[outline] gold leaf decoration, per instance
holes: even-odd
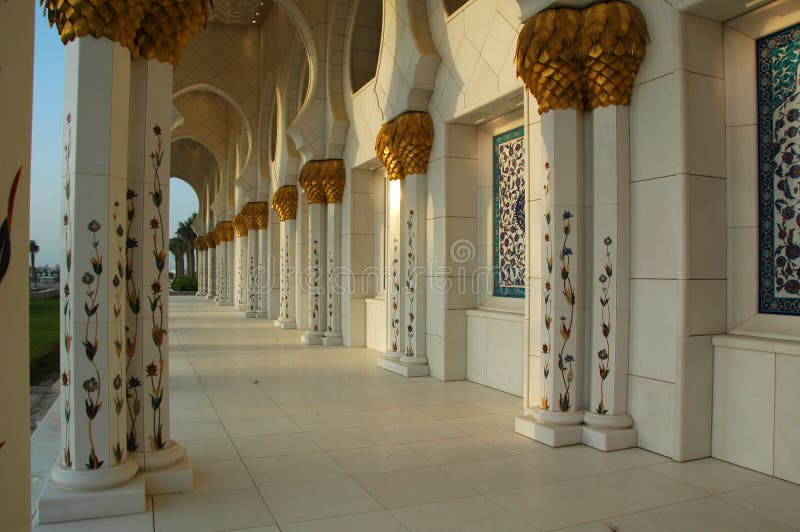
[[[234,217],[232,223],[236,236],[241,237],[247,236],[247,221],[246,219],[247,215],[242,211]]]
[[[399,116],[382,127],[377,136],[375,145],[376,155],[386,169],[388,180],[403,179],[407,174],[423,174],[427,172],[427,164],[433,142],[433,124],[430,115],[425,112],[410,112]]]
[[[247,226],[248,231],[251,230],[260,230],[268,228],[269,218],[269,206],[267,202],[260,201],[258,202],[248,202],[244,207],[242,212],[246,214]]]
[[[552,109],[569,109],[583,110],[583,67],[578,54],[578,44],[581,22],[581,14],[579,10],[569,9],[553,9],[540,12],[526,21],[519,35],[515,59],[517,66],[517,74],[535,97],[539,105],[538,112],[542,114]]]
[[[644,55],[649,38],[644,17],[638,9],[628,2],[616,0],[595,4],[583,10],[569,9],[553,9],[542,11],[526,21],[518,37],[516,56],[517,74],[539,103],[538,113],[542,114],[554,109],[590,110],[600,106],[628,105],[635,77]]]
[[[229,242],[233,241],[234,231],[233,225],[231,221],[221,221],[217,223],[214,231],[216,240],[218,244],[222,242]]]
[[[206,237],[202,235],[198,235],[195,239],[194,244],[195,248],[200,251],[203,251],[207,249],[206,242]]]
[[[289,220],[295,220],[298,206],[298,196],[297,187],[293,185],[285,185],[278,188],[273,195],[272,202],[273,207],[278,214],[281,222]]]
[[[87,36],[112,40],[129,49],[134,60],[139,57],[177,64],[182,50],[194,34],[207,23],[209,10],[213,7],[210,0],[40,0],[49,23],[58,29],[61,40],[65,44],[77,38]]]
[[[326,204],[325,190],[323,183],[323,161],[309,161],[302,167],[298,181],[300,185],[307,197],[309,205],[314,204]]]
[[[626,2],[613,1],[606,3],[595,4],[584,10],[584,19],[580,45],[580,49],[584,64],[586,105],[590,110],[601,106],[629,104],[634,81],[640,65],[645,55],[646,44],[650,40],[644,17],[636,7]]]
[[[321,168],[320,173],[325,194],[326,203],[331,204],[336,204],[341,203],[345,185],[345,168],[344,161],[339,159],[326,160],[321,162]]]

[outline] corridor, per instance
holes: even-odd
[[[195,492],[150,497],[144,514],[36,527],[43,531],[289,531],[334,530],[348,531],[443,530],[618,530],[788,530],[800,528],[800,487],[713,459],[680,464],[637,448],[605,453],[580,445],[555,450],[514,433],[514,417],[521,411],[521,399],[467,381],[443,382],[430,378],[406,379],[375,366],[375,352],[364,349],[307,347],[299,341],[297,331],[283,331],[264,320],[245,320],[240,314],[195,296],[172,296],[170,303],[171,424],[173,437],[185,446],[195,471]],[[32,439],[34,503],[58,449],[58,402]]]

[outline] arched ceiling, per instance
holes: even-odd
[[[182,123],[172,132],[173,138],[188,137],[196,138],[206,145],[220,164],[226,160],[228,147],[229,130],[235,123],[242,124],[241,118],[232,121],[230,116],[238,114],[225,99],[215,93],[203,91],[193,91],[178,96],[173,100],[173,105],[183,117]],[[236,130],[233,134],[240,133]]]
[[[171,147],[171,176],[181,179],[189,184],[200,199],[203,189],[203,181],[217,168],[215,158],[206,146],[193,139],[175,137]]]
[[[214,0],[213,8],[209,15],[209,21],[231,24],[251,24],[257,13],[263,14],[272,4],[272,0]]]

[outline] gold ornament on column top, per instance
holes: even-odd
[[[295,220],[298,206],[298,196],[297,187],[293,185],[285,185],[278,188],[273,195],[272,202],[273,207],[278,214],[281,222],[291,220]]]
[[[340,159],[322,160],[321,169],[321,177],[326,199],[326,203],[331,204],[336,204],[341,203],[345,185],[345,170],[344,161]]]
[[[232,223],[236,236],[243,237],[247,235],[247,221],[246,219],[247,215],[244,210],[235,216]]]
[[[383,125],[376,138],[375,148],[377,156],[386,169],[388,180],[402,179],[408,174],[424,174],[427,170],[427,164],[433,141],[433,124],[430,115],[425,112],[410,112],[399,116],[389,123]]]
[[[210,230],[206,235],[206,241],[209,248],[209,249],[214,248],[218,245],[217,236],[214,230]]]
[[[215,235],[217,235],[219,239],[218,242],[229,242],[233,240],[234,229],[231,221],[221,221],[216,224],[215,230]]]
[[[205,237],[201,235],[199,235],[195,238],[194,245],[194,246],[197,250],[202,251],[206,249],[205,244]]]
[[[595,4],[583,10],[567,9],[553,9],[542,11],[526,21],[518,37],[516,56],[517,74],[539,103],[538,113],[542,114],[552,109],[575,109],[580,111],[613,104],[628,105],[634,80],[645,53],[646,44],[649,40],[645,20],[639,9],[627,2],[612,1]]]
[[[50,25],[57,27],[61,39],[64,45],[78,37],[89,36],[100,38],[105,37],[128,48],[135,59],[140,57],[177,64],[181,51],[191,38],[208,20],[208,13],[212,6],[211,0],[40,0]]]
[[[258,202],[250,202],[245,206],[248,216],[248,230],[259,230],[268,228],[269,218],[269,203],[260,201]]]
[[[323,161],[309,161],[302,167],[298,181],[300,185],[307,197],[309,204],[326,204],[325,191],[322,180]]]

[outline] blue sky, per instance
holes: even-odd
[[[36,12],[33,114],[31,169],[31,197],[30,236],[40,247],[36,265],[57,264],[60,254],[61,207],[60,203],[61,181],[61,156],[63,117],[64,48],[55,29],[49,27],[37,1],[32,6]],[[185,219],[198,208],[197,196],[188,184],[178,179],[170,179],[170,229],[173,234],[178,222]],[[174,269],[174,259],[170,254],[170,267]]]

